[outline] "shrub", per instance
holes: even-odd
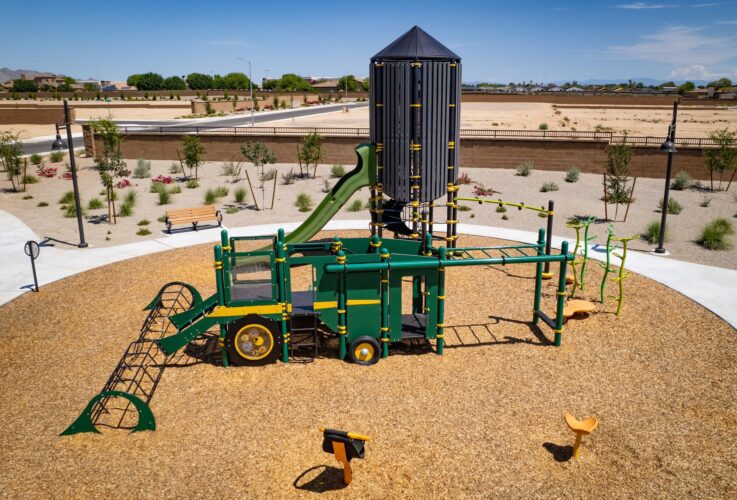
[[[163,215],[158,218],[157,219],[158,222],[163,223],[166,221],[166,215]]]
[[[182,172],[182,170],[180,164],[176,162],[172,162],[169,168],[169,172],[172,174],[178,174]]]
[[[49,156],[49,161],[52,163],[57,163],[63,161],[65,157],[65,153],[61,151],[53,151]]]
[[[139,226],[146,226],[150,224],[150,221],[146,219],[142,219],[136,224]]]
[[[531,162],[524,162],[516,167],[516,175],[524,177],[530,176],[534,168],[534,164]]]
[[[37,154],[32,154],[30,157],[30,161],[32,165],[36,165],[37,166],[42,164],[43,158],[41,155]]]
[[[90,199],[88,203],[88,209],[92,210],[99,209],[103,208],[104,204],[103,203],[100,199],[95,197],[95,198]]]
[[[573,166],[566,171],[565,181],[570,183],[574,183],[578,181],[580,178],[581,171],[577,167]]]
[[[548,124],[544,122],[542,123],[540,123],[538,128],[540,129],[538,130],[544,130],[542,131],[548,130]]]
[[[660,221],[651,221],[647,226],[641,237],[651,244],[656,244],[659,242],[660,228],[661,226]],[[668,241],[670,238],[670,234],[668,229],[666,228],[665,240]]]
[[[235,201],[238,203],[242,203],[246,200],[247,196],[247,192],[245,188],[241,187],[235,189],[234,195]]]
[[[204,201],[206,205],[210,205],[215,203],[217,199],[217,197],[215,193],[212,189],[208,189],[205,194]]]
[[[137,235],[142,236],[146,236],[151,234],[151,232],[149,229],[145,228],[139,228],[139,229],[136,233]]]
[[[282,175],[282,183],[285,185],[290,185],[294,183],[296,178],[296,174],[294,173],[294,169],[290,169],[289,171],[283,174]]]
[[[26,195],[21,198],[24,200],[28,200],[33,199],[33,196],[31,195]]]
[[[505,214],[500,218],[503,220],[509,220],[509,217]]]
[[[171,201],[171,193],[167,190],[165,189],[158,192],[159,204],[160,205],[166,205],[170,203]]]
[[[226,214],[234,214],[239,212],[240,211],[239,208],[235,207],[229,207],[225,210]]]
[[[197,181],[198,180],[190,179],[185,184],[188,189],[194,189],[199,187],[199,182]]]
[[[671,189],[676,190],[682,190],[686,188],[691,184],[692,180],[691,176],[686,171],[680,170],[675,176],[672,181],[671,185]]]
[[[308,194],[304,193],[300,193],[297,197],[295,202],[295,206],[299,209],[300,212],[306,212],[312,210],[312,199]]]
[[[182,190],[180,185],[175,185],[169,189],[169,193],[172,194],[177,194],[181,193]]]
[[[538,212],[538,217],[542,218],[546,218],[548,217],[548,213],[546,212]]]
[[[66,191],[59,200],[58,203],[61,204],[73,204],[74,202],[74,192],[72,191]]]
[[[459,185],[468,185],[472,183],[473,182],[469,175],[467,173],[463,173],[459,175],[456,183]]]
[[[708,197],[704,197],[701,203],[700,204],[701,207],[709,207],[710,204],[712,200],[712,198]]]
[[[133,177],[139,179],[143,178],[147,178],[151,176],[151,162],[147,160],[142,159],[138,159],[136,167],[134,168]]]
[[[459,205],[458,207],[458,211],[465,212],[470,211],[473,209],[469,206],[465,205]]]
[[[723,218],[717,218],[708,223],[702,230],[700,238],[698,241],[704,248],[711,250],[723,250],[731,247],[731,243],[727,240],[727,236],[733,233],[733,228],[731,223],[727,220]]]
[[[626,143],[626,135],[621,143],[613,143],[607,146],[605,151],[607,156],[605,171],[605,179],[608,197],[607,202],[619,204],[628,202],[629,198],[629,165],[634,154],[634,148],[630,145]]]
[[[503,205],[498,205],[496,209],[494,210],[498,213],[505,213],[507,212],[507,208]]]
[[[71,204],[67,205],[64,209],[64,216],[67,218],[72,218],[76,217],[76,205],[72,202]],[[82,215],[86,215],[86,211],[83,206],[81,211]]]
[[[31,174],[26,174],[23,178],[23,183],[26,184],[34,184],[39,182],[39,179],[35,176]]]
[[[540,192],[545,192],[558,191],[559,189],[558,185],[554,182],[546,182],[540,187]]]
[[[323,193],[329,193],[331,190],[332,189],[330,184],[328,180],[326,179],[323,180],[323,185],[321,189]]]
[[[136,200],[137,196],[137,192],[133,190],[131,190],[126,193],[124,200],[124,202],[129,204],[134,207]]]
[[[275,169],[269,169],[269,170],[263,173],[260,178],[261,182],[265,182],[274,180],[277,174],[277,170]]]
[[[127,179],[123,179],[115,184],[115,188],[118,189],[123,189],[131,186],[131,184],[129,180]]]
[[[669,198],[668,203],[667,209],[667,213],[675,215],[680,214],[683,209],[682,205],[678,201],[673,198]],[[662,212],[663,208],[663,199],[659,200],[658,207]]]
[[[230,161],[223,164],[221,168],[221,175],[232,177],[236,177],[240,170],[234,162]]]
[[[152,178],[152,182],[155,182],[165,184],[170,184],[174,181],[173,180],[171,176],[167,176],[160,175],[156,176],[158,177]]]
[[[214,193],[217,198],[219,198],[227,196],[229,192],[228,188],[224,186],[219,186],[214,189]]]
[[[132,215],[133,213],[133,205],[127,202],[123,202],[125,203],[121,204],[118,212],[118,216],[123,217],[127,217]]]
[[[42,201],[37,204],[37,207],[46,207],[50,205],[46,202]]]
[[[330,171],[330,176],[333,178],[339,178],[345,175],[345,169],[343,165],[337,164],[333,164]]]
[[[358,212],[362,210],[363,210],[363,204],[362,200],[356,199],[346,208],[350,212]]]
[[[477,186],[474,186],[473,194],[476,196],[489,196],[493,195],[494,191],[493,188],[484,188],[486,187],[479,185],[475,185]]]

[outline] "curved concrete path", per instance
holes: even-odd
[[[737,329],[737,270],[727,269],[691,263],[639,252],[633,251],[628,256],[627,269],[661,283],[696,301],[722,318]],[[217,228],[170,235],[162,232],[161,238],[110,247],[79,249],[59,245],[42,247],[37,263],[38,282],[41,286],[90,269],[131,258],[157,252],[200,244],[219,242],[220,232]],[[10,301],[31,289],[33,280],[29,259],[24,253],[23,246],[27,240],[42,240],[20,220],[4,211],[0,211],[0,227],[4,228],[0,236],[0,305]],[[491,237],[529,243],[534,243],[538,237],[536,232],[467,224],[459,224],[458,232],[464,234]],[[282,227],[288,232],[293,231],[300,223],[285,223],[233,228],[227,228],[232,236],[275,234],[278,228]],[[368,229],[368,220],[332,220],[324,230],[343,230]],[[593,244],[588,255],[600,261],[604,258],[603,249]],[[553,247],[559,248],[564,238],[553,237]],[[442,232],[445,225],[437,224],[437,229]],[[574,241],[568,240],[572,248]]]

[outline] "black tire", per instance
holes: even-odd
[[[362,336],[355,339],[350,345],[348,351],[349,359],[354,363],[363,366],[373,365],[379,361],[381,355],[379,342],[375,338],[368,336]]]
[[[237,366],[260,366],[274,363],[281,355],[283,338],[274,321],[258,315],[248,315],[228,325],[228,329],[225,341],[225,345],[230,363]]]

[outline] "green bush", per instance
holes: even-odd
[[[31,195],[26,195],[21,198],[24,200],[28,200],[33,199],[33,196]]]
[[[151,232],[149,229],[141,227],[136,233],[137,235],[142,236],[146,236],[151,234]]]
[[[219,198],[227,196],[229,192],[228,188],[224,186],[219,186],[214,189],[214,193],[217,198]]]
[[[668,203],[667,209],[667,213],[675,215],[682,213],[683,207],[678,201],[673,198],[669,198]],[[658,207],[662,212],[663,208],[663,199],[659,200]]]
[[[347,211],[354,212],[358,212],[362,210],[363,210],[363,204],[362,200],[356,199],[347,207]]]
[[[65,158],[65,153],[61,151],[53,151],[49,156],[49,161],[52,163],[57,163],[63,161]]]
[[[104,204],[99,198],[93,198],[89,200],[88,205],[88,209],[92,210],[99,209],[103,208]]]
[[[157,219],[158,222],[163,223],[166,221],[166,215],[163,215],[158,218]]]
[[[732,246],[726,237],[734,232],[731,222],[723,218],[716,218],[710,222],[702,229],[700,239],[697,241],[705,248],[712,250],[722,250],[730,248]]]
[[[240,211],[239,208],[235,207],[229,207],[225,210],[226,214],[234,214],[239,212]]]
[[[546,182],[540,187],[540,192],[545,192],[558,191],[559,189],[558,185],[554,182]]]
[[[182,190],[180,185],[174,185],[169,189],[169,193],[172,194],[177,194],[181,193]]]
[[[73,204],[75,199],[74,196],[74,192],[72,191],[68,191],[63,194],[63,196],[59,199],[58,203],[61,204]]]
[[[47,207],[50,205],[46,202],[43,201],[38,203],[37,207]]]
[[[465,205],[459,205],[457,209],[458,211],[465,212],[470,211],[473,209],[469,206]]]
[[[580,178],[581,171],[577,167],[573,166],[566,171],[565,181],[570,183],[574,183],[578,181]]]
[[[142,219],[136,224],[139,226],[146,226],[150,224],[150,221],[146,219]]]
[[[178,174],[182,172],[182,170],[180,164],[176,162],[172,162],[170,165],[169,169],[169,173],[172,174]]]
[[[282,175],[282,183],[285,185],[290,185],[294,183],[297,177],[295,173],[293,168],[283,174]]]
[[[659,242],[660,228],[661,226],[660,221],[653,221],[648,224],[646,228],[643,232],[642,236],[648,243],[652,244],[656,244]],[[670,238],[670,234],[668,229],[666,227],[665,241],[668,241]]]
[[[345,169],[343,165],[337,164],[335,164],[331,166],[330,174],[332,178],[339,178],[344,176],[345,174]]]
[[[131,190],[127,192],[124,199],[124,203],[130,204],[131,206],[135,206],[137,196],[137,192],[135,190]]]
[[[682,190],[690,186],[692,179],[688,172],[681,170],[676,174],[671,183],[671,189],[676,190]]]
[[[152,193],[159,193],[167,190],[167,188],[165,184],[161,182],[152,182],[150,186],[149,192]]]
[[[204,203],[207,205],[211,205],[215,203],[217,199],[217,197],[215,193],[212,189],[208,189],[205,194],[204,199]]]
[[[170,203],[171,201],[171,193],[167,190],[163,190],[158,192],[159,205],[166,205]]]
[[[700,204],[701,207],[709,207],[710,204],[712,200],[712,198],[708,197],[704,197],[701,203]]]
[[[235,189],[234,195],[235,201],[238,203],[244,203],[247,198],[247,192],[245,188],[241,187]]]
[[[197,180],[191,179],[186,182],[186,187],[189,189],[194,189],[199,187],[199,184]]]
[[[261,182],[265,182],[274,180],[277,174],[277,170],[275,169],[269,169],[269,170],[262,174],[260,177]]]
[[[67,218],[72,218],[76,217],[76,206],[73,202],[70,204],[65,206],[64,211],[64,216]],[[86,215],[86,211],[83,206],[81,211],[82,215]]]
[[[300,193],[297,198],[295,202],[295,206],[299,209],[300,212],[306,212],[312,210],[312,203],[313,203],[311,198],[308,194],[304,193]]]
[[[138,159],[136,167],[134,168],[133,177],[136,178],[149,178],[151,175],[151,162],[147,160],[142,159]]]
[[[534,164],[531,162],[524,162],[516,167],[516,175],[525,177],[530,176],[534,168]]]
[[[32,154],[30,157],[30,161],[32,165],[41,165],[43,158],[41,155],[37,154]]]
[[[39,182],[39,179],[35,176],[31,174],[26,174],[23,178],[23,183],[26,184],[34,184]]]
[[[544,130],[542,131],[548,130],[548,124],[544,122],[539,124],[539,130]]]
[[[498,213],[505,213],[507,212],[507,208],[503,205],[498,205],[495,210]]]
[[[129,203],[125,202],[119,206],[118,216],[123,217],[127,217],[132,215],[133,213],[133,205]]]

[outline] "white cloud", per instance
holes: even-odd
[[[733,37],[704,35],[701,28],[676,26],[663,28],[658,32],[642,36],[640,41],[631,45],[610,46],[609,54],[625,59],[647,61],[658,63],[678,65],[699,65],[716,64],[737,57],[737,40]]]
[[[218,46],[249,46],[248,42],[241,39],[226,39],[222,40],[217,40],[209,41],[207,45]]]
[[[704,66],[699,64],[694,64],[687,66],[673,69],[670,73],[669,78],[674,79],[707,80],[721,75],[714,74]]]
[[[737,25],[737,20],[730,20],[726,21],[717,21],[717,24],[730,25]]]
[[[713,7],[721,5],[720,3],[702,3],[700,4],[696,4],[692,6],[695,8],[700,8]]]
[[[633,3],[616,5],[616,8],[621,9],[636,10],[657,9],[661,9],[670,7],[674,7],[672,5],[660,4],[653,4],[642,2],[635,2]]]

